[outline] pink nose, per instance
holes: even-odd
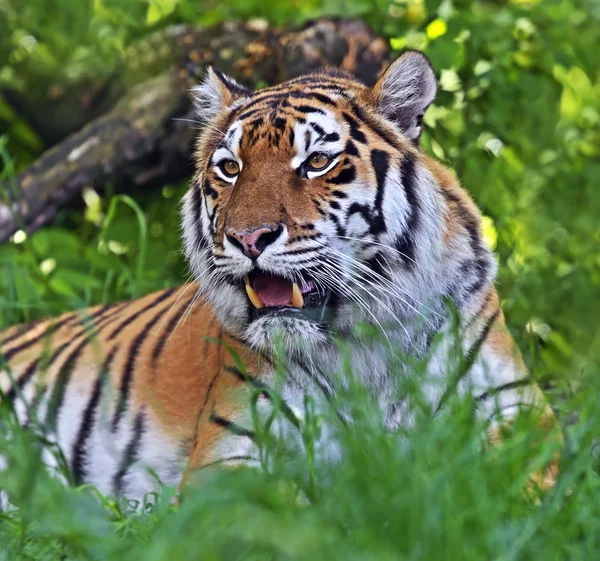
[[[261,254],[267,246],[273,243],[282,233],[283,227],[280,225],[276,228],[264,226],[254,230],[240,232],[230,228],[227,229],[226,234],[227,238],[233,245],[237,247],[248,257],[255,258]]]

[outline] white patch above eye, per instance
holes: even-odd
[[[236,157],[235,159],[239,160],[239,150],[241,142],[243,131],[242,124],[236,121],[230,128],[225,137],[226,141],[226,145],[229,149]]]
[[[237,156],[230,150],[226,148],[221,147],[214,152],[211,161],[211,165],[215,165],[225,159],[233,160],[238,161]]]
[[[307,171],[307,178],[312,179],[323,175],[330,171],[340,160],[340,158],[338,157],[332,160],[326,167],[321,170],[319,170]]]
[[[308,115],[306,122],[302,123],[297,123],[294,127],[294,146],[296,154],[292,159],[291,164],[294,169],[298,169],[307,158],[314,152],[321,152],[335,154],[343,151],[344,145],[341,134],[342,128],[333,114],[329,112],[323,113],[312,113]],[[328,135],[337,135],[337,140],[325,140]],[[334,164],[324,170],[309,173],[326,173]],[[325,134],[320,134],[320,131]]]

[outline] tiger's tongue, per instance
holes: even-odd
[[[293,286],[291,282],[285,279],[278,277],[274,277],[261,272],[257,272],[254,279],[253,288],[259,296],[265,306],[291,306]]]

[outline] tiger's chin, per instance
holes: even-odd
[[[275,310],[259,314],[246,328],[246,339],[252,347],[278,355],[287,356],[293,358],[312,352],[317,348],[326,344],[329,340],[328,330],[326,326],[301,316],[298,312],[294,312],[279,310]]]

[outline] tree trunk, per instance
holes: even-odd
[[[272,29],[260,24],[227,23],[207,29],[195,29],[179,26],[168,31],[178,53],[169,70],[129,88],[114,107],[46,152],[11,183],[5,183],[0,190],[0,243],[4,243],[19,227],[31,232],[52,220],[59,208],[85,186],[101,188],[108,182],[128,188],[142,188],[184,179],[191,174],[193,140],[197,133],[190,89],[202,76],[207,64],[211,64],[248,86],[254,87],[277,83],[325,65],[333,65],[349,70],[365,83],[372,84],[388,62],[388,51],[385,41],[374,36],[364,23],[358,21],[326,19],[308,23],[299,29]]]

